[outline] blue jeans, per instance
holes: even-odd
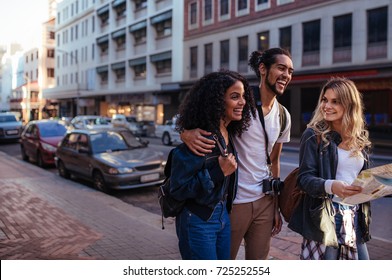
[[[354,221],[354,225],[356,237],[356,242],[358,254],[358,259],[361,260],[369,260],[369,256],[366,243],[362,243],[361,239],[363,234],[361,229],[359,225],[358,224],[358,214],[359,213],[355,212]],[[342,210],[346,209],[351,206],[337,204],[339,203],[334,203],[335,209],[336,207],[335,222],[336,233],[339,237],[339,232],[342,224],[343,218],[340,212],[339,213],[339,208]],[[325,252],[325,259],[328,260],[334,260],[338,259],[339,253],[339,248],[335,248],[333,247],[327,246]]]
[[[176,217],[176,230],[179,241],[179,249],[183,260],[226,260],[230,259],[230,219],[224,202],[219,202],[216,206],[211,216],[208,221],[204,221],[190,211],[185,207],[183,211]]]

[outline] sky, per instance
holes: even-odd
[[[48,0],[0,0],[0,45],[2,45],[16,42],[21,44],[24,48],[31,48],[37,45],[40,41],[41,29],[42,23],[48,20]]]

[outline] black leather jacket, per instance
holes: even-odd
[[[299,158],[300,156],[299,172],[297,181],[301,189],[305,191],[306,195],[294,212],[290,221],[288,227],[308,239],[323,243],[327,246],[338,247],[336,232],[335,231],[334,212],[330,197],[325,190],[324,184],[327,179],[335,179],[338,162],[337,147],[342,140],[339,134],[335,132],[331,132],[327,137],[330,141],[330,145],[323,147],[326,144],[320,140],[318,144],[317,137],[313,129],[307,128],[302,135],[301,140]],[[362,242],[370,240],[369,226],[371,221],[370,202],[361,204],[358,211],[359,225],[363,231]],[[363,169],[369,168],[369,158],[367,153],[363,152],[365,159]]]
[[[195,155],[183,142],[173,150],[172,159],[170,190],[171,195],[176,199],[181,201],[186,200],[186,207],[192,212],[204,220],[208,220],[213,212],[216,205],[221,201],[225,200],[228,212],[231,212],[232,204],[236,194],[238,177],[236,171],[229,176],[225,177],[219,165],[218,156],[221,155],[219,148],[216,146],[211,153],[203,157]],[[237,157],[231,137],[229,142],[233,148],[233,154]]]

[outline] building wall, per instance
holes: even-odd
[[[239,46],[238,39],[247,35],[248,53],[259,49],[258,37],[260,32],[269,32],[269,42],[268,47],[280,47],[280,28],[291,26],[291,46],[290,50],[295,68],[293,79],[284,97],[280,100],[292,112],[293,124],[292,134],[299,136],[304,128],[315,106],[321,86],[329,77],[335,75],[346,76],[354,80],[365,95],[365,103],[372,127],[380,125],[384,127],[391,127],[392,115],[391,107],[382,104],[392,104],[392,23],[391,19],[392,9],[392,2],[388,0],[372,1],[359,0],[337,1],[284,1],[288,4],[278,5],[279,1],[271,0],[261,6],[257,6],[255,1],[249,0],[247,8],[239,13],[236,1],[230,1],[229,15],[224,18],[220,17],[219,10],[221,1],[212,1],[213,19],[207,22],[204,19],[204,1],[198,0],[185,0],[184,15],[185,30],[184,37],[184,55],[185,59],[183,67],[185,79],[191,82],[210,71],[209,67],[205,67],[205,47],[208,43],[213,45],[212,71],[220,68],[220,41],[229,40],[230,52],[228,68],[238,71],[247,77],[251,83],[258,83],[254,74],[250,69],[239,63]],[[388,14],[387,39],[385,56],[377,58],[368,58],[368,52],[372,51],[368,48],[367,10],[387,6]],[[352,13],[352,41],[350,55],[351,59],[346,61],[334,62],[334,33],[333,29],[334,17]],[[314,57],[316,64],[305,64],[309,57],[304,53],[303,30],[304,24],[316,20],[320,20],[320,48]],[[192,75],[190,58],[191,49],[197,47],[197,75]],[[196,4],[197,9],[196,24],[190,24],[190,6]]]

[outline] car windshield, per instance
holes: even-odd
[[[43,124],[38,124],[39,129],[41,138],[42,137],[53,137],[64,136],[67,130],[65,126],[59,123],[41,123]]]
[[[93,153],[100,153],[114,151],[125,150],[130,149],[122,135],[119,133],[111,131],[104,131],[106,132],[102,132],[92,135],[91,136],[91,141],[92,149]]]
[[[0,116],[0,123],[11,122],[16,122],[17,120],[15,116],[11,115],[3,115],[5,116]]]

